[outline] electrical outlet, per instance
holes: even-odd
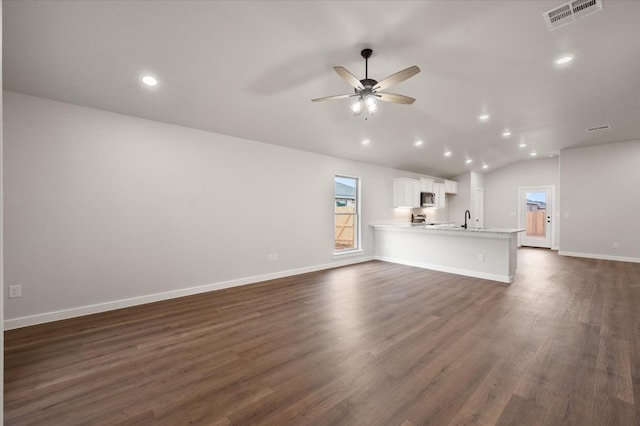
[[[9,288],[9,298],[17,298],[21,297],[21,285],[10,285]]]
[[[482,262],[486,261],[485,260],[484,254],[478,254],[478,261]]]
[[[619,243],[617,242],[613,242],[613,245],[612,245],[614,249],[619,249]]]
[[[278,261],[278,253],[271,253],[268,255],[268,259],[271,263],[272,262]]]

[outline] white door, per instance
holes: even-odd
[[[483,228],[483,203],[484,197],[483,192],[483,188],[476,188],[474,195],[474,204],[472,212],[472,223],[475,228]]]
[[[519,188],[518,208],[519,213],[518,218],[518,227],[527,231],[519,233],[520,245],[536,247],[551,248],[552,244],[552,237],[554,198],[554,186],[542,186],[540,187],[523,187]]]

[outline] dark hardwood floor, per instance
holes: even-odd
[[[459,424],[576,425],[640,425],[640,264],[562,257],[548,250],[520,249],[516,282],[510,285],[377,261],[5,332],[5,425],[147,424],[269,425],[438,425]]]

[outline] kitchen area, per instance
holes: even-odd
[[[450,180],[439,181],[435,179],[399,177],[393,180],[393,204],[405,219],[371,221],[368,225],[375,229],[375,258],[379,260],[479,278],[509,283],[513,282],[517,266],[517,234],[525,229],[497,228],[484,228],[472,219],[470,209],[465,209],[463,218],[458,222],[448,215],[446,208],[447,198],[452,199],[458,192],[458,182]]]

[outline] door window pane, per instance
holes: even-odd
[[[546,192],[526,192],[526,235],[534,237],[545,237],[546,233]]]

